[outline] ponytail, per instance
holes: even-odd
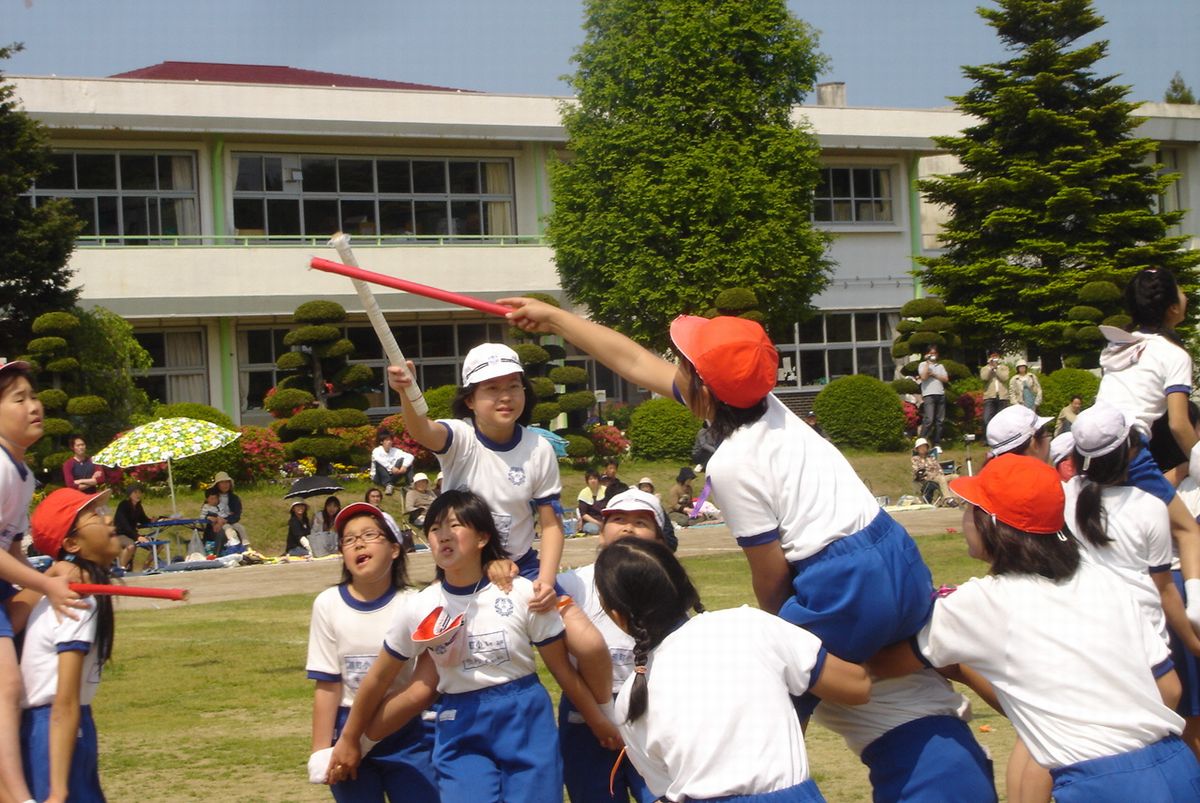
[[[634,677],[629,700],[628,722],[635,721],[644,715],[648,705],[647,666],[651,652],[686,618],[689,609],[698,613],[704,610],[699,595],[683,567],[664,543],[627,536],[602,549],[595,564],[595,581],[602,607],[607,611],[618,613],[625,620],[627,631],[634,640]]]
[[[1125,289],[1125,304],[1135,329],[1161,334],[1179,342],[1171,330],[1164,330],[1164,323],[1168,309],[1179,301],[1179,287],[1173,274],[1165,268],[1148,268],[1141,271],[1130,280]]]
[[[1127,476],[1131,453],[1141,448],[1139,436],[1131,431],[1122,445],[1107,454],[1085,460],[1076,450],[1073,457],[1077,473],[1082,479],[1082,488],[1076,502],[1075,523],[1076,531],[1095,547],[1105,547],[1113,541],[1106,533],[1107,515],[1103,507],[1102,492],[1104,488],[1114,486],[1123,482]]]

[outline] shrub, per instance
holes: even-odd
[[[561,411],[569,413],[586,410],[595,404],[595,394],[589,390],[581,390],[562,394],[557,398],[557,403]]]
[[[70,313],[62,311],[46,312],[35,318],[31,326],[32,333],[39,335],[56,335],[60,336],[68,334],[75,330],[80,324],[79,318]]]
[[[982,390],[971,390],[958,395],[954,403],[959,410],[960,428],[963,433],[983,434],[979,431],[979,425],[982,421],[983,405]]]
[[[313,382],[311,377],[306,374],[293,374],[279,379],[274,390],[278,391],[295,389],[307,391],[311,390]]]
[[[1083,345],[1098,344],[1106,339],[1098,326],[1092,325],[1080,327],[1075,334],[1075,340]]]
[[[73,416],[90,416],[109,411],[109,405],[107,400],[101,396],[87,395],[70,398],[66,404],[66,412]]]
[[[288,453],[293,459],[301,459],[309,456],[320,463],[336,460],[347,456],[350,451],[350,444],[338,437],[331,435],[313,435],[299,438],[287,445]]]
[[[1105,325],[1115,327],[1126,331],[1132,323],[1132,318],[1128,315],[1123,313],[1119,313],[1106,318],[1101,322]]]
[[[910,345],[907,340],[898,340],[891,346],[891,356],[895,359],[901,359],[909,356],[917,352],[917,349]]]
[[[243,481],[255,482],[278,478],[281,467],[286,460],[286,451],[277,434],[268,427],[244,426],[240,428],[242,435],[237,442],[241,450],[241,457],[235,477]]]
[[[921,324],[917,321],[904,319],[899,321],[895,327],[895,331],[901,335],[911,334],[919,329]]]
[[[374,373],[370,367],[362,364],[348,364],[332,376],[332,381],[338,389],[355,388],[374,383]]]
[[[49,388],[39,391],[38,395],[46,410],[59,410],[65,405],[68,399],[66,392],[56,388]]]
[[[908,378],[901,378],[890,382],[889,384],[898,395],[906,395],[919,393],[919,385],[915,380]]]
[[[351,427],[337,427],[330,430],[330,434],[336,435],[350,444],[352,449],[362,449],[371,452],[376,447],[377,428],[368,423],[363,425]]]
[[[912,299],[903,305],[899,314],[901,318],[924,318],[945,315],[946,310],[943,302],[939,299],[927,297]]]
[[[606,402],[602,407],[599,418],[603,421],[612,421],[614,426],[623,432],[628,429],[632,417],[632,413],[635,408],[625,403],[619,402]]]
[[[1038,410],[1045,416],[1056,416],[1069,403],[1072,396],[1081,395],[1085,409],[1093,404],[1100,381],[1092,372],[1081,368],[1067,368],[1060,369],[1039,378],[1043,391],[1043,402]]]
[[[920,363],[920,360],[913,360],[900,367],[900,372],[902,376],[912,377],[916,377]]]
[[[313,432],[323,431],[329,428],[344,425],[341,418],[341,411],[318,408],[304,409],[288,419],[287,427],[292,431]]]
[[[289,346],[334,342],[341,338],[341,328],[330,325],[307,325],[301,326],[286,333],[283,339],[284,345]]]
[[[302,352],[298,351],[286,351],[277,358],[276,367],[282,371],[298,371],[302,369],[306,369],[309,365],[309,357]]]
[[[264,401],[264,406],[275,418],[286,418],[307,407],[315,402],[315,397],[311,392],[298,388],[276,388],[273,393],[268,393]]]
[[[594,445],[596,456],[604,458],[622,456],[629,447],[629,441],[616,426],[612,426],[605,424],[596,424],[588,430],[588,436]]]
[[[954,360],[942,358],[940,362],[946,370],[951,382],[968,379],[974,375],[972,371],[963,364]]]
[[[58,336],[46,336],[30,340],[26,347],[30,353],[37,355],[47,355],[65,349],[68,344],[66,339]]]
[[[902,448],[905,419],[899,398],[891,388],[880,380],[862,375],[839,378],[828,384],[816,397],[813,407],[828,436],[839,446],[881,451],[890,451]]]
[[[1121,300],[1122,293],[1116,284],[1106,281],[1094,281],[1085,284],[1079,291],[1079,300],[1086,305],[1102,305]]]
[[[586,385],[589,381],[590,377],[586,369],[576,366],[556,366],[547,371],[547,376],[553,383],[563,385],[569,387]]]
[[[70,373],[80,369],[80,364],[79,360],[73,357],[61,357],[46,362],[44,367],[46,371],[53,373]]]
[[[764,313],[756,309],[743,312],[737,317],[756,322],[765,327],[766,317]]]
[[[531,419],[534,423],[544,425],[548,424],[556,417],[560,414],[561,410],[556,402],[540,402],[533,406],[531,413]]]
[[[685,406],[666,398],[650,399],[637,406],[633,413],[627,434],[630,440],[632,454],[639,459],[673,459],[690,460],[693,444],[702,423]]]
[[[596,451],[592,440],[585,436],[574,434],[566,434],[562,436],[567,439],[567,456],[574,459],[594,457]]]
[[[1104,317],[1104,313],[1096,307],[1084,305],[1080,305],[1072,307],[1068,310],[1067,315],[1068,319],[1075,321],[1098,322]]]
[[[349,391],[345,391],[327,399],[327,404],[330,409],[349,409],[357,411],[364,411],[370,407],[370,401],[366,395],[361,393]]]
[[[62,480],[61,466],[74,454],[69,451],[54,451],[45,455],[41,460],[41,465],[43,473],[48,475],[49,481],[55,484],[60,484]]]
[[[340,322],[346,319],[346,311],[340,304],[327,300],[317,299],[300,304],[293,313],[293,320],[298,323],[319,325]]]
[[[935,345],[940,348],[944,346],[946,342],[945,337],[938,333],[934,332],[918,331],[909,337],[907,342],[913,353],[923,353],[930,345]]]
[[[552,343],[546,343],[541,346],[546,352],[550,361],[560,361],[565,359],[567,355],[566,350],[563,346]]]
[[[947,317],[939,315],[926,318],[918,324],[917,331],[946,332],[954,329],[954,321]]]
[[[319,358],[323,360],[332,359],[336,359],[348,356],[354,353],[354,344],[349,339],[341,338],[332,342],[313,346],[313,353]]]
[[[531,377],[530,381],[536,395],[540,399],[550,398],[556,394],[555,385],[554,381],[547,377]]]
[[[429,419],[448,418],[453,417],[451,406],[453,400],[458,390],[457,385],[444,385],[425,392],[424,397],[429,408],[428,415]]]
[[[549,360],[549,355],[547,351],[539,345],[531,343],[521,343],[513,347],[523,366],[527,368],[545,363]]]
[[[759,303],[755,293],[751,289],[743,287],[732,287],[719,292],[713,304],[722,314],[736,316],[743,312],[757,308]]]

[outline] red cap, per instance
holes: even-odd
[[[57,560],[64,541],[74,526],[78,514],[88,505],[106,500],[111,491],[105,490],[95,494],[88,494],[73,488],[61,488],[52,492],[37,506],[31,517],[31,534],[34,546],[42,554]]]
[[[386,534],[392,534],[394,541],[395,537],[380,508],[367,502],[354,502],[342,508],[334,519],[334,530],[340,539],[344,529],[349,520],[363,514],[371,515],[381,526]]]
[[[979,507],[999,520],[1023,532],[1038,534],[1053,534],[1063,530],[1065,523],[1065,495],[1057,473],[1047,464],[1035,458],[1011,453],[1006,453],[991,459],[976,476],[960,477],[950,481],[949,486],[953,492],[968,502]]]
[[[700,377],[720,401],[738,408],[751,407],[765,397],[777,384],[778,354],[761,325],[749,319],[723,316],[710,319],[693,316],[680,316],[671,323],[670,334],[672,341],[695,368]]]

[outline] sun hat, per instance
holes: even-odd
[[[35,547],[41,554],[57,559],[65,539],[73,528],[78,514],[87,506],[106,500],[111,492],[107,488],[94,494],[88,494],[73,488],[61,488],[52,492],[37,506],[31,517],[31,536]]]
[[[988,423],[986,435],[988,446],[994,455],[999,455],[1017,448],[1032,437],[1042,427],[1053,418],[1039,416],[1033,411],[1023,405],[1010,405],[996,414]]]
[[[1060,532],[1065,524],[1064,508],[1065,496],[1057,472],[1041,460],[1023,455],[1005,454],[988,461],[980,472],[974,476],[960,477],[950,481],[949,487],[959,497],[991,514],[994,518],[1024,532],[1036,534],[1052,534]]]
[[[737,408],[748,408],[757,403],[776,386],[778,367],[778,353],[761,325],[749,319],[723,316],[710,319],[696,316],[680,316],[671,323],[670,339],[692,364],[700,377],[710,388],[718,400]]]
[[[367,502],[354,502],[341,509],[335,517],[333,527],[336,534],[340,538],[347,523],[352,519],[364,514],[372,516],[379,523],[385,534],[391,536],[391,540],[395,540],[395,534],[386,519],[382,510],[378,507]]]
[[[1028,362],[1023,358],[1019,358],[1015,363],[1015,367],[1019,368],[1020,367],[1028,367]]]
[[[1087,469],[1091,458],[1104,456],[1116,450],[1126,443],[1131,425],[1121,410],[1103,402],[1099,402],[1078,414],[1071,430],[1074,436],[1075,448],[1084,459],[1082,468]]]
[[[221,482],[226,481],[233,483],[233,479],[226,471],[219,471],[214,476],[210,484],[214,486]]]
[[[412,478],[412,483],[415,484],[421,481],[428,481],[429,479],[428,475],[423,472],[417,472]]]
[[[464,359],[462,374],[462,386],[468,386],[513,373],[523,373],[524,369],[516,352],[505,344],[485,343],[470,350]]]
[[[922,446],[930,446],[929,442],[925,437],[920,437],[915,440],[913,448],[914,450]]]
[[[649,476],[645,476],[637,481],[636,486],[647,484],[654,486],[653,480]]]
[[[621,511],[648,511],[654,515],[660,529],[666,529],[666,515],[657,497],[636,488],[631,488],[616,495],[606,503],[601,512],[604,516]]]
[[[1057,467],[1058,464],[1069,457],[1075,449],[1075,436],[1069,431],[1061,434],[1052,439],[1049,452],[1050,458],[1050,465]]]

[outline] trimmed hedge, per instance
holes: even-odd
[[[563,434],[567,441],[567,456],[571,458],[589,458],[595,455],[595,446],[592,441],[588,437],[576,434]]]
[[[66,404],[66,412],[73,416],[90,416],[110,411],[108,402],[104,397],[93,395],[85,395],[69,399]]]
[[[296,371],[307,368],[309,364],[309,357],[302,352],[298,351],[288,351],[277,357],[276,366],[280,371]]]
[[[287,445],[288,454],[294,459],[299,459],[305,457],[311,457],[319,461],[333,461],[346,456],[350,453],[351,445],[341,438],[331,435],[316,435],[301,437]]]
[[[927,297],[912,299],[903,305],[899,314],[901,318],[924,318],[945,315],[946,311],[944,303],[938,298]]]
[[[533,423],[544,425],[549,423],[560,414],[561,410],[556,402],[539,402],[532,407],[531,415],[531,419]]]
[[[530,377],[530,381],[536,395],[540,399],[544,399],[556,395],[555,382],[547,377]]]
[[[1038,410],[1044,416],[1056,416],[1070,401],[1073,395],[1081,395],[1085,409],[1093,404],[1101,380],[1090,371],[1081,368],[1065,367],[1039,378],[1043,391],[1043,401]]]
[[[917,331],[935,332],[942,333],[950,331],[954,328],[955,322],[948,317],[939,315],[926,318],[918,324]]]
[[[1093,306],[1106,304],[1120,300],[1122,296],[1122,292],[1116,284],[1106,281],[1094,281],[1085,284],[1079,291],[1079,300],[1084,304]]]
[[[65,349],[69,343],[65,338],[57,336],[46,336],[44,337],[39,337],[29,341],[26,347],[31,354],[42,355],[47,355]]]
[[[340,327],[325,324],[301,326],[286,333],[282,339],[285,346],[307,345],[334,342],[341,338],[342,334]]]
[[[38,335],[67,335],[76,329],[80,324],[78,317],[65,311],[51,311],[43,314],[35,318],[31,326],[32,333]]]
[[[1102,324],[1118,328],[1124,330],[1128,330],[1132,323],[1132,319],[1129,315],[1122,313],[1109,316],[1102,321]]]
[[[68,435],[73,431],[73,427],[69,421],[58,418],[45,418],[43,421],[43,432],[44,436],[55,437],[62,437]]]
[[[319,359],[335,359],[351,355],[355,351],[353,342],[345,338],[341,338],[332,342],[313,346],[313,352]]]
[[[45,409],[51,411],[60,409],[67,403],[68,397],[65,391],[57,388],[47,388],[38,392],[39,399],[41,400]]]
[[[366,395],[361,393],[350,391],[346,391],[327,399],[327,404],[329,409],[338,410],[349,409],[359,411],[364,411],[368,409],[370,405],[370,401]]]
[[[334,385],[340,389],[357,388],[361,386],[371,384],[376,376],[370,367],[362,364],[348,364],[334,374],[332,380]]]
[[[345,320],[347,313],[343,306],[335,302],[321,299],[317,299],[303,303],[297,307],[293,314],[293,320],[298,323],[315,325],[336,323]]]
[[[919,393],[919,385],[915,380],[908,378],[903,378],[891,381],[890,385],[897,394],[902,395]]]
[[[273,414],[286,416],[296,409],[306,407],[315,401],[315,397],[311,392],[298,388],[284,388],[278,390],[263,403],[266,409]]]
[[[634,409],[627,434],[631,442],[631,453],[638,459],[653,459],[690,460],[695,437],[702,424],[685,406],[666,398],[655,398],[642,403]]]
[[[1073,321],[1092,322],[1097,322],[1103,319],[1104,313],[1099,309],[1093,306],[1083,305],[1078,305],[1068,309],[1067,318]]]
[[[81,367],[79,360],[73,357],[62,357],[46,362],[44,369],[49,372],[54,373],[69,373],[77,370]]]
[[[759,304],[757,297],[753,290],[743,287],[733,287],[722,291],[718,294],[713,305],[723,314],[736,316],[747,311],[757,308]]]
[[[573,392],[561,394],[557,399],[557,403],[560,409],[564,412],[570,413],[588,409],[595,404],[596,398],[594,393],[589,390],[582,390]]]
[[[539,345],[531,343],[521,343],[513,347],[523,366],[527,368],[545,363],[549,360],[549,353]]]
[[[815,398],[813,408],[827,435],[840,447],[850,447],[878,451],[895,451],[905,447],[904,432],[905,418],[899,397],[893,389],[878,379],[862,375],[854,375],[837,379],[827,385]]]
[[[439,418],[448,419],[453,417],[451,406],[458,390],[456,385],[444,385],[425,392],[424,397],[429,408],[428,417],[434,420]]]
[[[547,371],[547,376],[553,383],[563,385],[569,387],[586,385],[590,378],[587,370],[577,366],[556,366]]]

